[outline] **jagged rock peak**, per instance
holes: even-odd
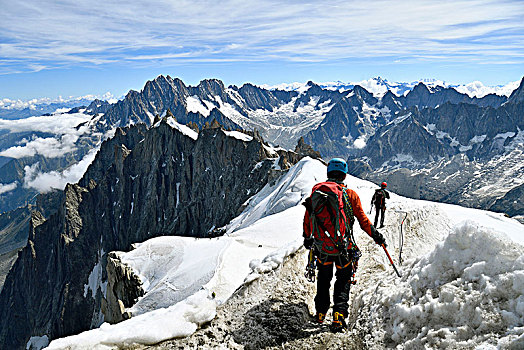
[[[188,124],[187,122],[187,126],[193,130],[198,133],[200,132],[200,130],[197,124],[191,121]]]
[[[135,90],[130,90],[127,94],[125,98],[126,99],[130,99],[138,97],[140,94],[141,93]]]
[[[88,114],[92,115],[96,115],[100,113],[106,113],[107,111],[111,106],[107,101],[102,100],[98,99],[94,99],[85,109]],[[83,107],[75,107],[68,112],[71,113],[76,113],[80,111]]]
[[[321,156],[319,152],[315,150],[308,144],[306,144],[303,137],[301,137],[298,141],[298,142],[295,148],[295,152],[300,155],[304,156],[308,156],[315,159],[321,159]]]
[[[412,91],[411,91],[407,94],[411,94],[418,93],[416,94],[423,93],[431,93],[427,86],[422,82],[419,82],[418,84],[413,87]]]
[[[268,91],[268,90],[262,87],[254,85],[255,84],[250,83],[246,83],[242,85],[240,89],[234,85],[230,86],[233,87],[237,90],[257,90]]]
[[[205,125],[203,129],[223,129],[222,125],[221,125],[214,117],[211,123],[207,122],[206,121]]]
[[[97,98],[96,99],[92,101],[90,105],[87,107],[88,109],[96,107],[100,107],[102,105],[108,105],[109,103],[107,101],[101,100]]]
[[[365,96],[372,95],[368,90],[363,87],[359,85],[355,85],[352,91],[353,92],[358,96]]]
[[[309,88],[307,91],[308,94],[317,95],[321,95],[325,93],[325,91],[321,86],[317,84],[312,81],[308,81],[306,84]]]
[[[260,134],[258,130],[258,129],[254,128],[256,129],[253,129],[253,137],[255,140],[259,140],[259,141],[263,142],[262,136]]]
[[[144,87],[143,91],[149,90],[152,86],[157,85],[155,86],[165,87],[169,86],[172,88],[179,90],[183,90],[187,89],[187,87],[184,82],[180,79],[178,78],[174,78],[174,79],[170,76],[159,75],[155,79],[147,81]]]
[[[205,79],[201,81],[200,81],[197,87],[199,90],[213,93],[214,94],[219,94],[225,90],[225,88],[224,84],[221,80],[217,79]]]
[[[166,114],[164,118],[165,119],[169,118],[170,117],[175,119],[176,121],[176,119],[169,108],[168,108],[166,112]]]
[[[383,100],[396,99],[398,96],[394,94],[391,90],[388,89],[384,95],[382,96],[381,100]]]

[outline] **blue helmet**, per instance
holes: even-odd
[[[328,163],[327,169],[327,173],[329,173],[332,171],[338,171],[342,172],[345,174],[349,173],[348,172],[348,167],[346,161],[340,158],[332,158]]]

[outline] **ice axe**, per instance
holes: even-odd
[[[393,262],[393,261],[388,252],[386,248],[385,244],[381,244],[381,245],[385,252],[394,270],[398,276],[398,277],[402,277],[400,273],[398,271],[396,267]]]

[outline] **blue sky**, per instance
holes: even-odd
[[[230,1],[147,0],[126,2],[111,0],[65,0],[57,1],[35,0],[0,0],[0,98],[29,98],[111,93],[117,97],[132,89],[141,89],[146,81],[164,73],[179,78],[192,85],[205,78],[220,78],[228,85],[249,82],[264,84],[299,81],[358,81],[379,75],[391,81],[413,81],[422,78],[435,78],[452,83],[467,83],[478,79],[487,85],[503,84],[521,79],[524,74],[524,0],[388,1],[270,1],[238,0]]]

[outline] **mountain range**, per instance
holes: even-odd
[[[325,158],[337,156],[351,160],[351,173],[378,182],[386,180],[398,192],[412,197],[442,201],[507,212],[511,216],[524,215],[524,207],[511,199],[522,192],[522,136],[523,92],[522,81],[510,96],[489,94],[479,98],[458,92],[455,88],[432,82],[419,82],[404,94],[398,95],[390,90],[379,96],[358,85],[349,90],[326,88],[311,82],[289,90],[264,89],[251,84],[225,87],[221,81],[214,79],[204,80],[196,87],[186,86],[181,80],[167,76],[160,76],[146,83],[142,91],[131,91],[121,100],[112,104],[97,99],[85,107],[72,108],[68,113],[56,113],[41,117],[46,122],[38,123],[36,117],[25,119],[28,124],[22,128],[3,120],[0,159],[0,211],[5,212],[35,202],[37,194],[63,188],[67,182],[78,181],[92,160],[102,141],[114,134],[116,128],[142,123],[149,127],[170,112],[180,124],[187,124],[196,130],[215,120],[229,130],[255,130],[271,145],[292,150],[301,137]],[[64,124],[62,120],[76,120],[65,128],[54,126]],[[373,81],[386,86],[386,81],[378,78]],[[513,164],[503,171],[500,164]],[[10,232],[11,236],[24,237],[16,233]],[[25,243],[21,238],[19,247]]]
[[[122,295],[121,284],[108,284],[108,253],[117,250],[128,251],[136,243],[160,236],[214,237],[223,235],[225,226],[247,207],[264,203],[263,210],[270,206],[277,212],[285,203],[250,199],[265,187],[274,185],[287,170],[306,156],[319,159],[336,156],[348,159],[351,173],[378,182],[386,180],[396,193],[423,198],[503,211],[514,216],[523,215],[522,199],[524,164],[524,121],[524,78],[510,96],[488,95],[478,98],[463,94],[450,87],[430,86],[420,83],[403,96],[388,92],[378,97],[358,85],[347,91],[325,88],[311,81],[295,91],[265,89],[251,84],[225,87],[221,81],[214,79],[204,80],[194,87],[185,85],[180,79],[161,76],[146,83],[142,91],[131,91],[121,100],[113,104],[97,100],[87,106],[74,108],[67,113],[56,113],[21,122],[4,124],[0,170],[0,202],[5,213],[0,216],[0,263],[5,281],[0,287],[0,343],[3,348],[22,348],[30,338],[45,334],[53,339],[99,326],[104,319],[122,320],[129,316],[125,313],[139,294]],[[116,262],[112,269],[128,275]]]

